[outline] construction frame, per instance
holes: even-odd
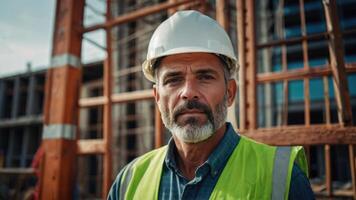
[[[340,195],[350,196],[356,199],[356,128],[352,123],[352,116],[350,99],[346,74],[356,72],[356,64],[345,65],[342,36],[348,34],[356,33],[356,29],[346,32],[341,32],[337,12],[335,0],[323,1],[327,25],[327,31],[319,34],[307,34],[304,10],[304,0],[299,0],[302,36],[297,38],[277,40],[261,44],[256,41],[255,1],[236,0],[236,19],[238,46],[237,46],[240,69],[238,76],[239,86],[238,107],[239,111],[238,116],[229,116],[239,120],[239,132],[258,141],[274,145],[304,145],[307,150],[309,145],[321,144],[325,145],[326,177],[325,185],[328,197]],[[57,0],[51,67],[47,73],[45,96],[43,147],[46,152],[41,167],[43,174],[40,180],[40,199],[71,199],[74,186],[76,169],[75,161],[78,155],[86,155],[99,154],[103,156],[103,171],[102,196],[104,200],[113,181],[112,166],[112,153],[110,147],[110,143],[112,136],[112,108],[114,104],[118,104],[143,100],[153,100],[153,93],[151,89],[147,90],[119,93],[113,93],[112,87],[112,40],[111,32],[113,27],[121,25],[158,12],[165,12],[171,14],[180,9],[195,9],[205,12],[207,8],[205,0],[171,0],[147,7],[113,18],[111,14],[111,1],[107,0],[106,23],[87,27],[83,27],[83,15],[85,4],[85,0]],[[288,82],[296,79],[303,80],[304,86],[304,93],[305,121],[304,125],[288,125],[284,121],[281,126],[265,128],[258,127],[258,120],[257,90],[258,84],[266,84],[282,80],[284,93],[288,93]],[[79,93],[81,78],[81,47],[84,33],[102,29],[106,32],[106,49],[107,56],[104,62],[103,95],[98,97],[84,98],[79,98]],[[326,124],[312,125],[310,121],[310,108],[309,79],[321,76],[325,85],[328,85],[328,76],[332,76],[335,90],[335,98],[337,103],[338,123],[332,124],[330,118],[330,102],[327,94],[325,98]],[[334,144],[348,144],[352,184],[352,191],[332,191],[332,177],[330,165],[330,147]],[[77,139],[79,108],[103,106],[103,139]],[[258,74],[256,56],[259,49],[267,48],[279,45],[282,50],[282,68],[281,72],[265,73]],[[326,66],[311,69],[308,63],[308,41],[323,38],[328,40],[330,63]],[[301,43],[303,48],[303,68],[291,71],[287,71],[286,45]],[[228,32],[229,26],[229,19],[226,14],[227,7],[227,1],[221,0],[216,0],[216,19]],[[163,138],[164,130],[157,106],[155,116],[155,148],[164,145]],[[288,102],[288,96],[284,95],[284,102]]]

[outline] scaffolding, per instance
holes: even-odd
[[[92,187],[93,196],[80,196],[84,198],[106,198],[107,193],[119,169],[136,157],[154,148],[164,145],[167,140],[158,109],[154,103],[152,84],[143,78],[140,64],[145,59],[146,49],[150,36],[159,23],[178,10],[191,9],[198,10],[216,19],[229,34],[237,50],[240,69],[237,77],[239,89],[237,101],[229,110],[229,119],[242,134],[261,142],[273,145],[302,145],[306,148],[309,159],[314,159],[313,155],[317,153],[323,156],[324,162],[318,163],[324,166],[324,179],[318,182],[312,182],[313,191],[320,197],[347,197],[356,199],[356,146],[356,129],[352,113],[356,98],[350,95],[350,86],[347,76],[356,73],[356,59],[346,59],[353,47],[345,43],[347,38],[356,38],[356,26],[346,27],[341,25],[339,4],[335,0],[323,1],[292,1],[278,0],[270,1],[218,0],[214,1],[198,0],[138,0],[132,1],[98,0],[104,6],[104,11],[93,6],[89,0],[57,0],[51,67],[47,72],[45,91],[42,144],[45,153],[41,163],[40,192],[41,199],[71,199],[73,195],[73,188],[82,187],[87,188]],[[45,81],[34,74],[30,79],[22,78],[0,81],[0,105],[4,105],[4,98],[16,102],[17,107],[5,112],[6,107],[0,107],[0,115],[18,115],[35,112],[41,108],[23,107],[27,103],[19,103],[21,92],[14,96],[6,97],[7,90],[21,91],[22,85],[29,85],[29,97],[36,85],[36,80]],[[347,156],[351,185],[347,187],[334,187],[333,182],[333,161],[332,150],[334,145],[346,145]],[[105,60],[82,68],[81,54],[84,40],[105,52]],[[86,24],[85,18],[86,9],[103,19],[95,24]],[[106,41],[102,44],[90,38],[89,33],[102,31]],[[310,24],[318,20],[324,22],[322,31],[311,31]],[[315,101],[315,84],[322,95]],[[318,8],[322,16],[310,17]],[[298,98],[291,95],[297,89]],[[345,1],[353,6],[356,3]],[[20,160],[25,163],[29,160]]]

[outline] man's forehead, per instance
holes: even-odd
[[[164,56],[166,57],[162,58],[161,63],[188,63],[203,62],[212,61],[219,62],[219,58],[217,55],[209,53],[202,53],[198,52],[196,53],[185,53],[172,55]]]
[[[162,59],[158,67],[160,72],[161,71],[179,71],[189,69],[194,71],[202,69],[210,69],[216,71],[224,70],[222,68],[223,66],[218,56],[217,56],[213,54],[205,53],[188,53],[186,54],[182,54],[167,56],[163,58]]]

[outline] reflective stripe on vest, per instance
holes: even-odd
[[[122,181],[121,180],[120,191],[120,200],[124,200],[125,198],[126,192],[129,184],[132,177],[133,167],[132,167],[135,162],[137,159],[137,158],[131,162],[127,167]]]
[[[288,168],[290,160],[291,148],[291,147],[287,146],[289,147],[277,147],[275,154],[272,183],[272,200],[283,200],[286,188],[288,172]]]

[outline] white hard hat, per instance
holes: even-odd
[[[227,62],[229,70],[233,73],[236,69],[237,61],[230,38],[222,27],[213,19],[196,11],[191,10],[189,11],[179,11],[159,25],[152,36],[148,47],[147,58],[143,63],[142,67],[145,77],[150,81],[155,82],[153,66],[157,58],[177,54],[186,53],[203,52],[216,54],[221,57]]]

